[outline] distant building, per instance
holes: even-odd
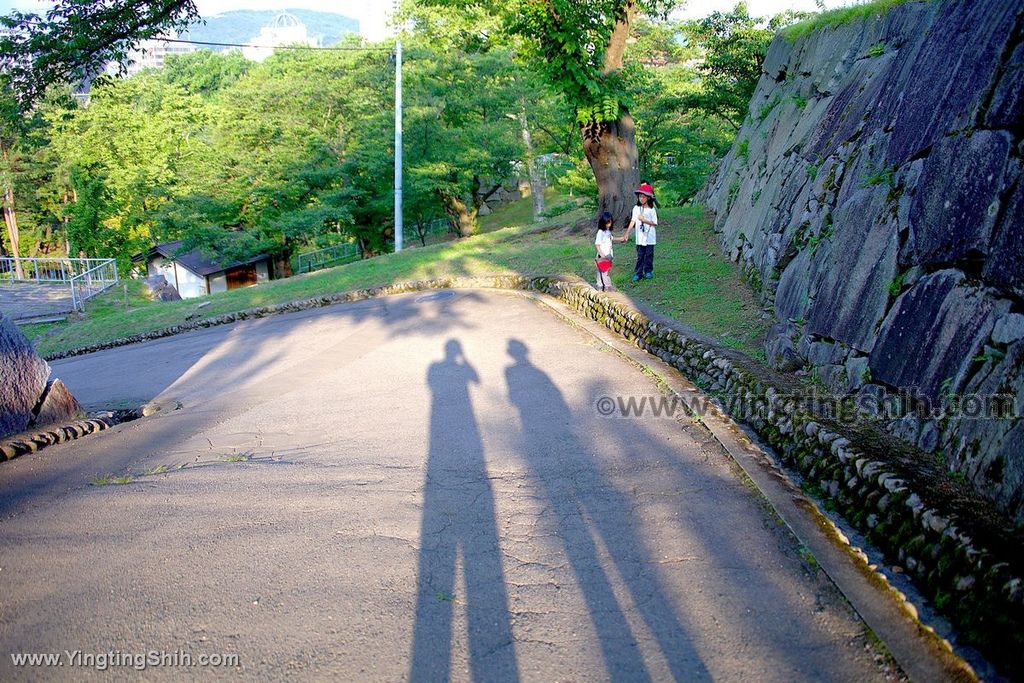
[[[258,35],[252,38],[249,42],[250,46],[243,48],[242,52],[245,57],[256,62],[261,62],[271,55],[276,47],[295,45],[307,45],[313,47],[318,46],[318,41],[308,35],[306,26],[294,15],[282,11],[274,19],[271,24],[263,27]]]
[[[262,255],[240,262],[221,262],[208,258],[199,248],[180,254],[181,240],[156,245],[145,254],[138,254],[132,258],[133,263],[145,263],[147,276],[162,275],[177,289],[182,298],[192,298],[257,284],[270,280],[270,256]]]
[[[125,77],[130,77],[147,68],[163,68],[167,56],[175,54],[185,54],[195,51],[196,47],[188,44],[166,42],[170,40],[177,40],[177,32],[169,31],[159,38],[142,40],[137,47],[129,51],[125,61],[126,67],[124,71],[120,71],[118,62],[112,63],[107,66],[107,72],[110,76],[122,73]]]

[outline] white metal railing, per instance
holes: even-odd
[[[119,279],[116,261],[113,259],[109,259],[80,274],[73,276],[70,280],[73,307],[77,310],[84,310],[84,302],[118,283]]]
[[[345,260],[358,258],[362,253],[357,242],[351,242],[300,254],[297,257],[297,272],[303,273],[314,271]]]
[[[72,302],[75,311],[84,307],[84,301],[117,284],[119,279],[115,260],[98,258],[50,258],[0,257],[0,282],[20,282],[46,284],[66,284],[71,288]]]

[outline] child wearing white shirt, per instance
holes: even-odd
[[[632,282],[637,282],[642,278],[649,279],[653,278],[653,263],[654,247],[656,243],[656,228],[658,221],[655,207],[656,203],[651,185],[647,183],[642,183],[636,191],[637,203],[633,210],[631,220],[623,236],[618,241],[623,242],[627,241],[631,232],[636,228],[636,248],[637,258]]]
[[[598,272],[597,279],[597,286],[606,291],[612,288],[610,276],[611,261],[613,257],[613,240],[612,235],[613,219],[611,214],[606,211],[601,214],[598,223],[598,228],[595,240],[595,247],[597,256],[595,260]]]

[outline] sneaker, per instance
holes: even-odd
[[[640,279],[641,278],[637,275],[634,275],[632,278],[632,282],[635,283],[639,281]]]
[[[644,275],[645,279],[652,279],[653,277],[653,273],[647,273]]]

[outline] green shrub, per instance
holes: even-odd
[[[862,180],[861,187],[867,187],[885,184],[891,188],[895,187],[895,168],[882,167],[881,169],[876,169],[870,166],[868,173]]]
[[[871,47],[867,52],[867,55],[872,58],[878,57],[884,54],[886,50],[886,44],[883,42],[879,42]]]
[[[744,138],[738,145],[737,157],[742,158],[745,164],[749,159],[749,139]]]
[[[902,288],[906,273],[906,272],[899,274],[896,278],[889,283],[888,288],[889,293],[894,297],[898,296]]]
[[[781,101],[781,97],[777,95],[763,105],[759,111],[758,120],[764,120]]]
[[[737,176],[730,185],[728,192],[728,205],[730,209],[735,200],[738,195],[741,183],[739,178]]]

